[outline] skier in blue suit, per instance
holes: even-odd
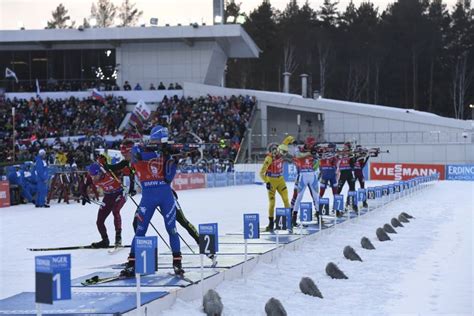
[[[176,227],[176,204],[171,187],[171,183],[176,173],[176,162],[173,156],[174,148],[168,142],[168,131],[166,127],[158,125],[152,129],[149,141],[146,146],[140,145],[135,145],[132,149],[132,165],[141,184],[142,190],[142,198],[135,215],[134,225],[136,226],[135,236],[145,236],[147,230],[151,219],[157,207],[160,207],[161,211],[169,237],[173,258],[173,268],[176,275],[184,275],[181,262],[182,260],[180,248],[180,242]],[[135,275],[134,238],[126,268],[120,274],[125,277],[132,277]]]
[[[37,182],[37,190],[36,207],[42,207],[49,208],[50,206],[46,204],[46,200],[48,189],[48,170],[46,160],[46,153],[44,149],[40,149],[38,154],[35,159],[35,170]]]

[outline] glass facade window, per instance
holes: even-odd
[[[76,49],[74,50],[46,50],[24,51],[6,51],[0,52],[0,69],[9,68],[16,73],[19,81],[17,84],[14,79],[8,79],[0,78],[0,87],[4,87],[7,92],[14,91],[36,91],[36,79],[38,79],[42,91],[75,90],[83,90],[94,87],[110,89],[115,82],[114,74],[116,67],[115,49]]]

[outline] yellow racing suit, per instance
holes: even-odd
[[[288,199],[288,192],[285,181],[283,175],[283,160],[282,156],[278,154],[274,156],[272,154],[268,154],[265,159],[262,167],[260,171],[260,176],[267,186],[269,205],[268,211],[269,217],[272,221],[274,217],[275,205],[275,193],[278,192],[281,197],[285,208],[289,208],[290,206]]]

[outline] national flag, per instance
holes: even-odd
[[[147,104],[143,101],[139,100],[135,106],[133,111],[129,119],[128,124],[132,126],[132,127],[136,127],[140,131],[151,116],[151,110]]]
[[[37,78],[36,81],[36,94],[38,98],[40,95],[40,88],[39,83]]]
[[[129,124],[133,126],[137,127],[137,129],[141,130],[144,125],[144,123],[140,116],[135,113],[132,113],[129,119]]]
[[[14,78],[16,82],[17,83],[18,83],[18,79],[15,72],[14,72],[7,67],[5,69],[5,78]]]
[[[106,102],[105,97],[106,96],[95,88],[93,89],[92,90],[92,98],[93,98],[103,103],[105,103]]]

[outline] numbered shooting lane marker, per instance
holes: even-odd
[[[299,211],[300,223],[299,227],[300,229],[300,235],[302,235],[304,222],[305,223],[310,222],[313,220],[312,207],[312,203],[310,202],[301,202]]]
[[[255,213],[251,214],[245,214],[243,215],[244,227],[244,239],[258,239],[260,238],[259,219],[259,214]]]
[[[370,187],[370,188],[367,189],[367,200],[375,200],[375,188]],[[368,211],[370,211],[370,206],[371,208],[372,203],[368,204]]]
[[[279,245],[279,230],[286,230],[290,228],[291,228],[291,208],[276,208],[276,227],[275,232],[276,236],[276,240],[277,248]]]
[[[394,198],[394,196],[393,196],[395,192],[394,185],[395,184],[390,184],[388,185],[389,193],[389,201],[393,200]]]
[[[199,241],[201,272],[201,281],[200,279],[201,287],[201,294],[204,295],[203,278],[204,272],[203,268],[204,264],[204,255],[211,255],[209,254],[215,255],[218,251],[218,223],[208,223],[206,224],[199,224]]]
[[[286,230],[291,228],[291,208],[276,208],[276,226],[278,230]]]
[[[158,265],[157,260],[157,254],[158,244],[157,236],[151,236],[147,237],[143,236],[144,237],[136,237],[134,243],[135,241],[135,266],[136,288],[136,303],[138,314],[141,315],[141,275],[154,274],[155,270],[156,270]]]
[[[259,239],[260,237],[260,231],[259,226],[260,228],[259,219],[259,214],[255,213],[251,213],[253,214],[244,214],[243,216],[244,234],[244,248],[245,256],[243,273],[245,282],[246,282],[245,266],[247,262],[248,250],[248,244],[247,240],[250,239]]]
[[[379,186],[375,188],[375,193],[377,204],[377,208],[381,206],[383,197],[383,188],[380,186]]]
[[[318,215],[319,228],[320,232],[322,228],[322,216],[330,216],[329,199],[327,198],[319,198],[318,205]]]
[[[401,189],[401,185],[400,182],[398,182],[394,184],[395,195],[397,199],[400,198]]]
[[[64,254],[62,255],[40,256],[35,256],[35,270],[36,274],[35,297],[35,301],[37,304],[37,314],[41,316],[40,304],[53,304],[53,301],[60,300],[67,300],[71,299],[71,276],[70,272],[71,268],[71,258],[69,254]]]
[[[355,191],[349,191],[348,193],[348,197],[349,211],[351,210],[357,212],[359,215],[358,208],[358,201],[357,192]],[[350,212],[348,212],[348,215],[350,219]]]
[[[382,203],[385,204],[386,204],[388,199],[389,199],[389,189],[388,185],[383,185],[382,188]]]
[[[338,195],[334,195],[333,208],[336,211],[343,211],[344,209],[344,196],[341,194],[336,194]]]
[[[136,261],[135,268],[135,272],[142,275],[153,274],[155,271],[157,266],[156,257],[157,245],[158,241],[156,236],[151,236],[147,237],[135,237],[135,255]]]
[[[207,224],[199,224],[199,240],[200,254],[206,255],[211,254],[216,254],[218,251],[218,227],[217,223],[211,223]]]
[[[358,197],[358,201],[363,203],[366,202],[367,198],[367,190],[365,188],[361,188],[357,190]]]

